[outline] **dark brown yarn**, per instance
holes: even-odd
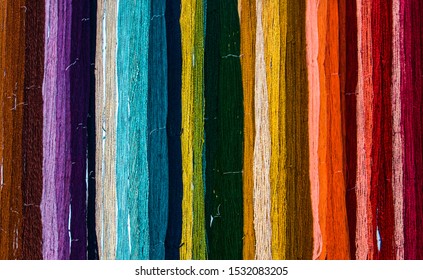
[[[357,133],[356,110],[357,97],[356,92],[358,77],[357,37],[356,1],[351,1],[341,0],[339,5],[340,23],[340,68],[341,94],[343,105],[343,125],[345,160],[346,188],[346,198],[350,245],[350,257],[355,260],[356,250],[355,240],[356,238],[356,215],[357,201],[355,189],[356,172],[357,164]]]
[[[311,259],[313,248],[313,227],[311,203],[309,172],[308,127],[308,81],[306,63],[306,48],[305,25],[306,1],[288,0],[288,26],[286,64],[286,104],[287,152],[287,253],[287,259]]]
[[[42,90],[44,63],[44,33],[45,5],[44,0],[38,1],[28,1],[26,6],[25,35],[25,67],[24,90],[23,135],[22,141],[23,159],[24,165],[22,183],[23,213],[23,246],[21,259],[42,259],[42,228],[40,207],[42,192],[42,184],[43,180],[42,176],[43,152],[42,136],[43,128],[43,105]]]

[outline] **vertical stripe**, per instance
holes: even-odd
[[[25,16],[25,36],[26,41],[25,58],[25,68],[24,103],[26,107],[24,111],[23,130],[23,161],[27,163],[24,165],[22,182],[23,202],[23,244],[22,259],[42,259],[42,228],[40,207],[43,187],[43,167],[42,163],[43,157],[43,140],[42,136],[43,130],[43,110],[42,87],[44,67],[44,39],[45,1],[28,1],[26,4],[27,10]]]
[[[193,184],[192,180],[193,174],[193,153],[192,149],[193,135],[193,122],[192,118],[193,104],[193,87],[192,82],[193,70],[191,66],[193,63],[193,56],[194,40],[191,28],[194,28],[194,20],[191,15],[195,12],[195,7],[191,0],[181,0],[181,14],[180,18],[182,49],[182,87],[181,94],[182,116],[181,141],[183,182],[182,218],[182,234],[180,250],[180,259],[192,259],[192,237],[193,231],[192,227],[193,221],[193,193],[192,195]]]
[[[318,61],[319,48],[318,11],[318,2],[312,0],[308,0],[307,3],[306,18],[310,19],[306,21],[307,58],[309,94],[309,98],[308,102],[309,106],[309,113],[308,117],[309,133],[310,141],[309,139],[310,171],[310,178],[311,196],[313,216],[313,259],[317,259],[320,255],[322,251],[322,235],[320,227],[319,218],[319,159],[318,154],[319,132],[320,98],[319,68]]]
[[[412,38],[411,5],[411,1],[401,1],[400,11],[401,19],[400,19],[403,32],[401,40],[403,45],[401,45],[401,113],[402,117],[401,130],[404,131],[404,172],[403,176],[404,192],[404,259],[414,259],[416,242],[415,237],[415,213],[413,208],[415,207],[414,178],[414,162],[413,131],[413,101],[412,54]]]
[[[0,200],[1,209],[0,216],[0,259],[17,259],[22,257],[22,210],[23,206],[22,195],[22,175],[23,171],[22,150],[22,136],[24,97],[24,76],[25,48],[25,15],[22,6],[25,6],[25,1],[21,0],[15,1],[3,1],[1,9],[1,16],[2,28],[0,32],[1,52],[1,67],[3,74],[0,81],[2,108],[0,114],[3,126],[1,146],[1,154],[2,158]]]
[[[241,46],[241,59],[243,90],[244,94],[243,98],[244,102],[244,116],[243,169],[243,215],[244,219],[243,259],[248,260],[254,259],[255,253],[255,242],[253,202],[253,196],[254,182],[253,173],[254,151],[254,138],[255,134],[254,119],[254,114],[255,62],[256,9],[255,0],[239,0],[240,8]]]
[[[418,119],[420,123],[420,131],[417,135],[417,144],[419,148],[416,152],[419,157],[417,169],[417,175],[418,181],[416,186],[417,198],[416,196],[417,204],[416,210],[418,218],[417,223],[417,232],[421,232],[423,229],[423,187],[422,189],[423,181],[423,138],[422,134],[423,124],[423,113],[420,109],[423,101],[422,97],[423,93],[423,19],[420,17],[423,13],[423,3],[420,2],[415,3],[419,5],[414,11],[414,17],[416,21],[416,30],[420,28],[420,36],[415,45],[416,47],[415,57],[416,69],[417,74],[416,75],[418,81],[417,84],[415,94],[420,105],[413,108],[416,110],[416,119]],[[418,234],[417,239],[417,259],[423,259],[423,238],[421,234]]]
[[[55,155],[56,159],[55,180],[56,200],[57,204],[58,240],[58,259],[69,259],[71,242],[70,229],[71,220],[70,213],[70,202],[71,196],[70,192],[71,172],[71,120],[70,87],[70,70],[78,62],[75,58],[71,58],[71,22],[72,8],[70,0],[60,0],[57,4],[58,13],[57,30],[57,66],[57,79],[56,98],[56,102],[54,110],[56,110],[56,130]],[[51,108],[46,109],[51,110]]]
[[[58,16],[57,1],[53,0],[46,0],[45,5],[46,16],[45,23],[45,51],[44,60],[45,69],[42,89],[44,102],[43,107],[43,187],[41,206],[41,210],[43,229],[43,259],[58,259],[58,217],[57,200],[55,194],[55,183],[56,157],[55,153],[56,131],[56,97],[57,69],[55,60],[58,56],[57,49],[57,24]]]
[[[43,85],[44,113],[43,150],[44,158],[43,169],[44,184],[41,209],[43,221],[43,258],[48,259],[68,259],[70,247],[69,232],[69,215],[70,193],[69,195],[71,161],[70,156],[70,108],[69,69],[72,65],[70,61],[70,23],[71,8],[67,1],[46,1],[46,10],[50,12],[46,16],[46,41],[45,64],[46,68]]]
[[[339,73],[339,28],[338,5],[336,1],[328,1],[326,22],[327,26],[326,41],[327,39],[325,61],[326,96],[322,98],[327,98],[327,130],[328,139],[327,160],[328,181],[327,190],[327,215],[326,219],[327,245],[327,254],[326,258],[331,259],[350,259],[349,248],[347,217],[345,202],[345,192],[346,192],[344,171],[343,148],[342,137],[341,114],[340,82]]]
[[[361,259],[359,260],[367,259],[369,252],[367,241],[369,238],[367,230],[367,223],[369,219],[367,215],[367,180],[367,173],[365,141],[365,118],[364,101],[363,60],[363,43],[362,45],[363,37],[362,29],[363,31],[363,7],[362,0],[357,0],[357,16],[358,46],[358,69],[357,102],[357,175],[355,192],[357,196],[357,210],[356,214],[357,218],[356,233],[356,245],[357,249],[356,254],[356,259]]]
[[[308,142],[309,138],[308,127],[308,90],[306,56],[306,17],[306,3],[301,1],[289,0],[287,6],[287,30],[293,30],[287,33],[287,40],[286,73],[287,78],[286,85],[286,120],[285,118],[287,138],[286,137],[287,150],[287,259],[311,259],[313,252],[313,223],[310,190],[309,163],[309,146]]]
[[[118,3],[117,51],[117,81],[118,93],[117,156],[116,167],[117,179],[116,183],[118,207],[117,230],[117,246],[116,259],[149,259],[149,234],[148,205],[149,187],[147,153],[148,138],[147,125],[148,66],[148,46],[150,19],[150,1],[144,0],[136,3],[123,1]],[[140,23],[134,28],[133,23],[134,21]]]
[[[271,235],[270,244],[272,255],[270,259],[274,256],[280,260],[281,246],[279,239],[280,233],[278,234],[279,225],[278,220],[278,215],[282,216],[278,208],[278,193],[281,177],[283,173],[279,173],[280,157],[280,124],[279,119],[280,105],[279,101],[280,93],[280,45],[281,41],[279,11],[279,5],[278,1],[266,0],[263,4],[262,22],[263,26],[264,44],[264,51],[267,91],[268,89],[268,119],[270,127],[270,139],[271,143],[270,164],[270,189],[269,198],[271,229],[270,233]]]
[[[415,204],[416,230],[415,228],[416,238],[415,259],[423,259],[423,238],[420,233],[423,229],[423,157],[423,135],[422,137],[423,131],[423,113],[421,112],[423,97],[422,98],[423,88],[423,64],[422,60],[423,28],[423,20],[421,19],[422,5],[421,1],[414,0],[412,3],[412,16],[413,44],[412,42],[413,50],[412,56],[413,58],[413,74],[414,78],[413,87],[413,141],[415,157],[415,172],[414,176],[415,180]]]
[[[168,218],[168,165],[167,144],[166,129],[167,107],[167,71],[166,48],[165,4],[165,0],[160,1],[152,1],[151,10],[149,57],[149,77],[148,108],[148,160],[150,185],[149,196],[149,205],[150,237],[150,252],[149,259],[165,259],[165,249],[164,244]]]
[[[270,201],[270,169],[271,147],[271,140],[269,120],[269,101],[265,67],[264,46],[264,34],[262,21],[263,17],[263,3],[259,0],[256,3],[257,27],[256,32],[255,91],[255,128],[256,134],[254,148],[254,222],[256,237],[256,250],[255,259],[272,259],[271,246],[271,238]]]
[[[358,71],[357,18],[357,10],[356,1],[346,1],[342,0],[340,7],[344,18],[341,20],[345,22],[344,33],[339,34],[345,39],[345,46],[342,50],[345,56],[345,67],[341,70],[345,71],[344,110],[343,117],[344,129],[346,184],[347,189],[346,198],[350,244],[350,255],[353,260],[356,256],[356,246],[357,200],[356,189],[357,167],[357,123]]]
[[[403,159],[404,147],[403,149],[404,134],[401,128],[402,119],[401,104],[401,49],[403,33],[401,26],[400,15],[400,0],[392,0],[392,13],[393,17],[392,24],[392,56],[392,86],[391,91],[393,124],[392,131],[393,146],[392,151],[393,155],[392,160],[392,174],[393,180],[392,184],[393,192],[393,198],[395,214],[394,215],[395,223],[394,238],[395,258],[399,260],[404,259],[404,222],[403,215],[404,211],[403,170]]]
[[[328,29],[327,19],[328,15],[328,0],[323,0],[319,2],[317,13],[318,21],[318,36],[319,46],[318,50],[319,80],[320,99],[319,126],[318,151],[318,155],[320,159],[318,163],[319,177],[319,203],[319,220],[322,236],[322,248],[320,256],[320,259],[326,259],[327,255],[328,236],[327,227],[327,214],[328,212],[327,203],[329,192],[328,193],[329,182],[328,145],[329,138],[328,133],[329,132],[328,125],[328,102],[327,83],[325,67],[327,45]]]
[[[374,255],[376,237],[376,233],[371,225],[373,219],[371,209],[370,197],[371,151],[372,140],[371,129],[373,121],[372,105],[373,107],[372,62],[371,57],[372,53],[371,34],[371,2],[367,0],[357,0],[358,39],[358,78],[357,119],[357,163],[358,169],[356,186],[357,200],[357,235],[356,244],[357,246],[356,259],[372,259]]]
[[[97,11],[97,0],[90,0],[90,15],[89,15],[90,31],[90,85],[89,106],[87,126],[87,135],[88,139],[87,148],[88,149],[87,156],[87,171],[90,176],[88,177],[87,204],[87,249],[88,259],[92,260],[95,259],[99,259],[97,238],[96,229],[96,201],[97,197],[96,190],[96,131],[96,123],[97,119],[96,114],[96,79],[95,75],[96,67],[95,60],[96,62],[96,55],[97,39],[96,35],[97,23],[96,19]]]
[[[421,237],[419,237],[421,229],[421,212],[422,164],[422,145],[421,140],[422,136],[421,109],[421,104],[422,100],[421,93],[422,89],[420,47],[421,49],[420,30],[420,1],[405,1],[402,12],[404,23],[404,45],[403,50],[404,58],[402,66],[403,74],[401,74],[401,89],[402,101],[401,99],[403,121],[404,139],[404,202],[405,208],[404,219],[405,233],[404,237],[405,245],[405,259],[417,259],[422,253]]]
[[[203,0],[197,0],[195,4],[195,8],[193,16],[194,24],[194,33],[193,64],[192,62],[193,74],[192,78],[193,86],[193,97],[192,101],[193,105],[193,169],[193,233],[192,232],[193,247],[192,258],[196,260],[206,259],[206,245],[205,212],[205,189],[203,177],[203,172],[204,168],[203,164],[204,144],[204,105],[204,48],[205,44],[204,40],[205,30],[205,9]]]
[[[95,162],[96,160],[95,169],[96,178],[95,183],[95,190],[96,194],[95,201],[95,225],[96,235],[98,238],[98,247],[99,259],[104,259],[104,253],[103,248],[104,244],[103,231],[103,223],[104,216],[103,211],[103,184],[104,180],[103,157],[103,116],[104,112],[103,103],[104,103],[103,96],[105,89],[104,82],[105,84],[104,66],[105,62],[103,58],[104,46],[104,35],[103,31],[105,7],[105,0],[100,0],[97,4],[97,14],[96,18],[97,22],[96,35],[96,47],[95,62],[95,108],[96,113],[95,120],[96,141]]]
[[[375,258],[384,259],[394,259],[394,217],[392,185],[392,125],[391,102],[391,89],[392,41],[391,37],[392,27],[392,1],[374,1],[372,8],[372,49],[373,71],[373,84],[374,96],[373,113],[374,119],[372,135],[373,141],[371,158],[372,156],[371,193],[372,203],[373,229],[380,237],[381,248],[375,251]]]
[[[283,215],[278,215],[277,222],[278,225],[272,228],[272,234],[274,241],[279,235],[279,248],[275,248],[272,252],[275,259],[279,257],[282,259],[287,259],[287,182],[287,147],[287,126],[286,122],[287,106],[287,95],[286,86],[287,80],[286,75],[288,71],[286,67],[287,51],[287,42],[288,22],[287,17],[288,11],[287,0],[283,0],[280,4],[279,15],[280,20],[281,36],[280,49],[281,47],[280,68],[280,84],[279,107],[280,136],[280,140],[279,171],[280,175],[279,179],[279,183],[282,187],[276,188],[276,198],[272,204],[274,213],[286,213]]]
[[[182,64],[181,41],[181,31],[179,23],[181,4],[181,0],[166,0],[166,30],[168,70],[168,111],[167,124],[168,150],[169,160],[168,165],[169,171],[169,204],[168,223],[166,239],[166,259],[179,259],[179,247],[181,243],[182,219],[182,165],[181,142],[181,88]]]
[[[116,125],[117,121],[116,116],[117,105],[116,78],[116,47],[117,39],[116,35],[117,17],[117,2],[104,0],[98,3],[97,47],[96,64],[96,142],[96,230],[98,241],[100,259],[115,259],[116,255],[116,198],[116,136]]]
[[[286,146],[284,140],[286,136],[284,119],[286,114],[285,101],[286,96],[285,87],[286,33],[286,24],[287,2],[270,1],[265,3],[263,12],[265,51],[268,92],[269,94],[269,115],[271,139],[270,179],[271,189],[271,212],[272,234],[272,259],[284,259],[286,255],[286,214],[286,209],[284,209],[286,204]]]
[[[4,180],[4,140],[4,124],[0,128],[0,158],[1,162],[0,177],[0,187],[1,185],[0,194],[0,202],[2,206],[0,209],[1,213],[0,219],[0,224],[2,227],[8,223],[8,212],[3,213],[2,209],[4,209],[3,206],[7,206],[8,202],[6,195],[8,195],[8,192],[3,192]],[[8,252],[8,247],[6,243],[8,236],[8,232],[8,230],[0,231],[0,258],[3,259],[7,258]],[[5,27],[0,30],[0,65],[2,69],[4,69],[5,63],[3,57],[5,57],[5,48],[4,48],[6,40]],[[3,94],[5,87],[5,81],[4,76],[0,76],[0,88],[1,92],[0,105],[0,119],[3,123],[4,109],[4,98]],[[3,1],[0,4],[0,20],[2,23],[5,22],[6,16],[6,7],[7,3]]]
[[[73,0],[72,5],[70,57],[72,64],[68,66],[70,89],[70,110],[71,160],[70,197],[70,234],[71,244],[70,259],[87,259],[87,192],[87,184],[86,180],[87,164],[87,125],[89,105],[90,85],[90,32],[89,11],[90,5],[89,1],[83,0]],[[93,174],[88,174],[88,178],[93,177]]]
[[[207,208],[206,222],[208,246],[208,258],[213,259],[242,259],[243,229],[242,168],[243,114],[243,104],[240,56],[240,39],[239,18],[236,0],[223,1],[209,2],[207,8],[206,55],[206,62],[215,61],[211,65],[209,62],[205,68],[206,82],[206,91],[205,95],[207,124],[206,129],[206,155],[207,159],[206,174],[206,182]],[[216,37],[207,37],[211,33],[216,33]],[[215,50],[209,53],[213,47]],[[215,86],[211,86],[213,82]]]

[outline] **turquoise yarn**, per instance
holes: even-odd
[[[167,52],[166,33],[165,10],[166,0],[153,0],[151,6],[150,36],[149,59],[149,79],[148,104],[148,160],[150,187],[149,200],[150,242],[150,259],[155,260],[161,260],[165,259],[165,241],[167,228],[168,214],[169,179],[168,170],[167,123]]]
[[[117,66],[118,100],[117,125],[117,158],[116,173],[117,205],[118,209],[117,218],[117,246],[116,259],[149,259],[149,239],[148,205],[149,187],[147,149],[148,145],[147,103],[148,99],[148,57],[150,14],[150,0],[131,1],[127,0],[120,0],[118,6],[117,41]]]

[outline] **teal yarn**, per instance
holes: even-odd
[[[148,98],[148,57],[150,14],[150,0],[131,1],[120,0],[118,4],[117,45],[117,76],[118,98],[117,127],[117,161],[116,165],[117,214],[117,246],[116,259],[149,259],[149,244],[148,199],[149,195],[148,162],[147,150],[148,144],[147,102]]]
[[[151,13],[149,47],[149,74],[148,109],[148,160],[150,187],[149,200],[150,242],[150,259],[155,260],[161,260],[165,259],[165,241],[167,228],[168,214],[169,177],[168,172],[167,125],[167,52],[166,33],[165,10],[166,0],[156,0],[151,2]]]

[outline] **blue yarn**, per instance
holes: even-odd
[[[162,260],[165,259],[165,244],[168,216],[168,200],[169,190],[168,161],[167,132],[166,128],[167,124],[167,55],[165,11],[166,0],[153,0],[151,6],[151,12],[149,58],[149,75],[148,110],[148,160],[150,187],[149,200],[150,240],[150,259]]]
[[[165,253],[165,259],[179,260],[180,256],[179,250],[182,232],[182,213],[181,209],[183,192],[182,177],[181,131],[181,120],[182,114],[181,110],[182,62],[181,39],[181,32],[179,22],[181,7],[181,0],[166,0],[166,34],[167,40],[168,80],[168,114],[167,118],[168,124],[167,128],[168,146],[168,153],[169,189],[168,224],[165,245],[166,248]]]
[[[149,190],[147,148],[148,144],[147,119],[148,79],[148,48],[150,17],[150,0],[131,1],[125,0],[120,0],[118,6],[117,45],[117,73],[118,95],[117,134],[117,163],[116,170],[117,180],[116,184],[118,212],[117,221],[117,246],[116,259],[149,259],[149,241],[148,202]]]

